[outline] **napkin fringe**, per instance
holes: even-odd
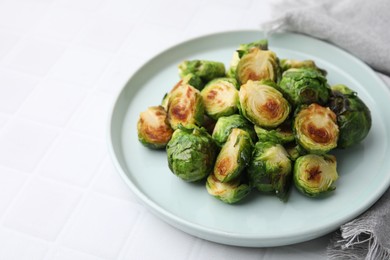
[[[328,247],[327,254],[329,259],[364,259],[369,260],[386,259],[390,259],[390,252],[387,248],[383,247],[377,237],[373,235],[372,229],[375,225],[375,221],[372,219],[358,219],[344,225],[340,228],[340,232],[336,232],[335,236],[332,239]]]

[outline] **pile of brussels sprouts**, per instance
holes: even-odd
[[[253,190],[276,195],[282,202],[287,200],[290,188],[294,185],[302,194],[313,197],[335,190],[335,182],[338,178],[335,155],[328,153],[336,148],[348,148],[362,141],[367,135],[371,126],[371,117],[369,109],[353,90],[344,85],[330,86],[327,81],[326,71],[316,66],[313,60],[303,60],[279,59],[273,51],[269,50],[267,39],[254,42],[240,45],[234,53],[229,69],[225,70],[224,63],[218,61],[200,60],[192,60],[184,61],[178,65],[180,80],[163,98],[161,105],[150,107],[140,114],[137,126],[139,142],[152,149],[166,149],[169,168],[175,175],[188,182],[205,180],[208,193],[226,203],[234,203],[240,201]]]

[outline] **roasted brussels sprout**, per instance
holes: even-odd
[[[209,82],[201,92],[201,95],[203,99],[206,114],[212,118],[217,119],[222,116],[228,116],[236,113],[238,109],[237,106],[238,100],[238,96],[237,83],[235,79],[229,78],[219,78],[213,80]]]
[[[233,128],[226,142],[222,147],[217,157],[214,167],[213,173],[216,178],[221,182],[228,182],[236,178],[240,175],[242,171],[248,164],[250,160],[253,146],[250,135],[245,131],[238,128]]]
[[[294,183],[297,189],[302,193],[308,196],[313,197],[317,196],[326,192],[331,191],[335,189],[334,183],[338,178],[336,157],[332,155],[326,154],[322,155],[308,154],[298,158],[295,163],[294,168],[293,177]]]
[[[254,143],[257,139],[257,137],[252,124],[245,118],[239,114],[229,116],[225,117],[220,117],[217,121],[214,128],[212,133],[212,137],[216,143],[220,146],[221,146],[225,143],[233,128],[239,128],[244,130],[248,132],[251,137],[251,138]]]
[[[206,184],[206,188],[209,194],[213,196],[226,203],[231,204],[235,203],[241,200],[249,194],[251,190],[250,186],[247,184],[241,184],[239,179],[235,179],[229,182],[221,182],[213,175],[215,174],[210,174],[207,179]]]
[[[247,53],[253,48],[258,48],[262,50],[268,50],[268,40],[264,39],[261,39],[261,40],[245,44],[241,44],[238,48],[233,54],[229,69],[226,74],[227,74],[227,77],[236,78],[236,74],[237,66],[242,56]]]
[[[328,75],[327,74],[327,72],[325,70],[318,67],[317,66],[313,60],[303,60],[285,59],[281,59],[280,61],[280,65],[283,72],[289,69],[294,68],[307,68],[316,70],[322,74],[324,76]]]
[[[137,124],[138,138],[141,143],[147,147],[154,149],[160,149],[165,148],[166,145],[171,138],[173,131],[168,122],[167,118],[167,114],[162,106],[152,106],[145,111],[141,113]]]
[[[268,141],[282,144],[291,142],[295,140],[294,134],[292,130],[292,125],[290,120],[287,120],[284,122],[278,127],[274,129],[268,129],[255,125],[254,128],[258,138],[258,140],[263,142]]]
[[[336,116],[334,112],[327,107],[324,107],[314,103],[308,106],[302,106],[296,115],[294,120],[293,129],[296,140],[302,147],[310,153],[323,154],[337,147],[339,133],[339,129],[336,120]]]
[[[293,106],[298,106],[302,104],[307,104],[316,103],[321,105],[325,105],[328,101],[330,96],[330,89],[327,83],[327,79],[319,72],[317,70],[301,68],[297,69],[293,68],[283,72],[281,80],[279,84],[280,89]]]
[[[353,91],[344,85],[336,85],[331,87],[332,91],[332,95],[330,99],[330,109],[335,112],[340,132],[338,143],[338,148],[347,148],[362,141],[368,134],[372,123],[371,115],[370,111],[363,101],[358,97],[356,92]]]
[[[280,92],[272,84],[272,82],[266,81],[255,81],[249,80],[246,84],[242,85],[239,92],[239,108],[241,113],[252,123],[261,127],[270,128],[276,127],[282,123],[283,123],[290,113],[290,105]]]
[[[252,48],[242,56],[237,65],[236,78],[241,85],[244,84],[249,80],[257,81],[262,80],[269,80],[277,82],[281,71],[279,65],[279,61],[276,55],[273,51],[267,50],[263,50],[259,48]]]
[[[192,182],[200,180],[206,177],[212,172],[217,152],[217,147],[210,136],[204,128],[198,128],[196,127],[192,129],[180,126],[173,134],[171,139],[168,143],[166,148],[168,160],[168,165],[170,169],[175,175],[188,182]]]
[[[247,169],[250,184],[254,187],[263,192],[274,193],[280,200],[285,201],[287,200],[289,190],[291,185],[292,171],[292,165],[287,152],[282,145],[271,142],[256,142],[251,161]]]
[[[178,65],[180,78],[181,77],[182,78],[189,74],[193,74],[201,78],[203,82],[207,82],[215,78],[222,77],[226,76],[225,75],[225,66],[223,63],[215,61],[203,60],[187,60],[182,62]]]
[[[188,126],[201,126],[203,122],[204,116],[204,106],[200,91],[191,86],[187,84],[177,84],[172,90],[169,94],[168,107],[168,120],[170,124],[173,129],[177,129],[179,125]]]

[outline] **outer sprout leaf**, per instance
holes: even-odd
[[[197,128],[189,129],[180,126],[173,134],[171,139],[168,143],[166,148],[168,160],[168,165],[170,169],[175,175],[188,182],[198,181],[208,176],[212,171],[217,153],[217,148],[209,134],[202,128]]]

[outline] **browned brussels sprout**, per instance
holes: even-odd
[[[180,81],[172,90],[169,94],[168,105],[168,120],[170,124],[173,129],[177,129],[179,125],[187,127],[201,126],[203,122],[204,118],[204,106],[200,91],[191,86],[187,84],[183,84],[182,85]]]
[[[141,113],[138,121],[137,126],[138,138],[141,143],[146,146],[153,149],[160,149],[165,148],[166,145],[171,138],[173,131],[168,122],[167,118],[167,114],[162,106],[155,106],[147,108],[147,110]]]
[[[302,193],[310,197],[314,197],[327,192],[332,191],[335,189],[334,183],[338,178],[336,156],[326,154],[324,155],[307,154],[298,158],[295,163],[293,176],[294,183],[297,189]]]
[[[323,154],[337,147],[339,133],[339,129],[336,120],[336,116],[334,112],[327,107],[324,107],[314,103],[308,106],[303,106],[296,115],[294,121],[293,130],[295,134],[296,141],[306,150],[310,153]]]
[[[241,113],[252,123],[261,127],[269,128],[273,128],[283,123],[290,114],[290,105],[288,102],[270,81],[253,81],[249,80],[246,84],[242,85],[239,92],[239,98],[240,102],[239,107]]]

